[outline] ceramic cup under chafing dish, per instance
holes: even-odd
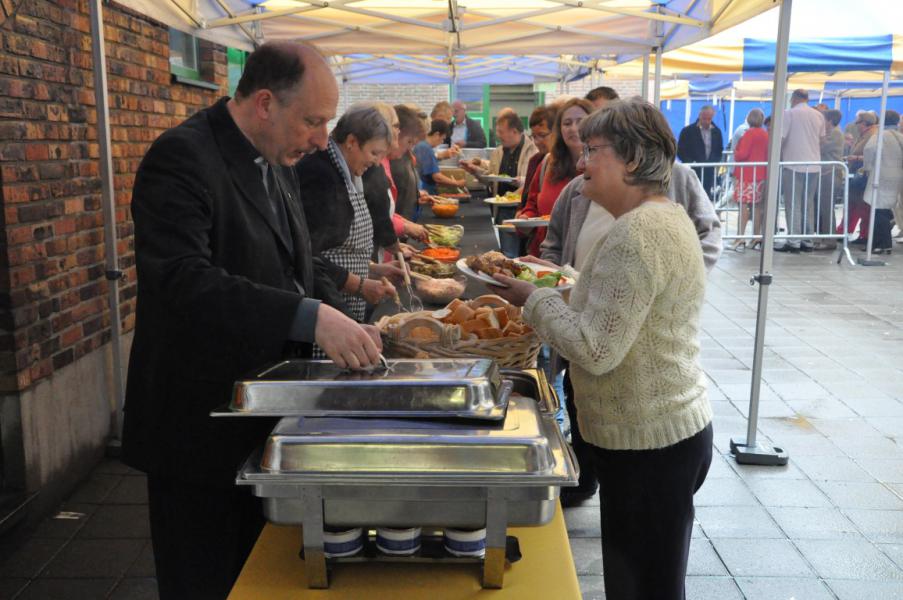
[[[348,557],[358,553],[364,547],[364,532],[362,528],[358,528],[344,529],[331,531],[327,528],[324,532],[323,536],[324,542],[324,553],[327,558],[338,557]]]
[[[378,549],[385,554],[398,555],[409,555],[415,553],[420,549],[421,541],[421,528],[417,527],[413,528],[400,529],[390,528],[377,528],[376,543]]]
[[[455,556],[464,557],[485,557],[486,529],[468,530],[446,528],[444,531],[444,545],[446,550]]]

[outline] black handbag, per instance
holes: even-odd
[[[849,190],[852,191],[864,192],[867,186],[868,176],[866,173],[857,172],[852,177],[849,182]]]

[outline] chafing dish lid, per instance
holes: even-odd
[[[499,420],[504,418],[511,384],[503,380],[495,363],[487,359],[400,359],[388,361],[389,367],[368,372],[343,370],[330,361],[292,360],[280,362],[235,385],[232,400],[227,411],[215,412],[213,416],[342,416],[365,417],[463,417],[476,419]]]

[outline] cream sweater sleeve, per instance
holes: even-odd
[[[626,215],[621,227],[614,227],[608,237],[596,243],[587,260],[582,275],[587,286],[580,294],[582,310],[575,310],[568,306],[557,292],[551,289],[540,289],[530,295],[524,307],[524,318],[536,330],[540,337],[566,358],[594,375],[602,375],[612,370],[621,363],[636,340],[656,297],[659,278],[659,265],[652,247],[653,239],[647,239],[646,228],[631,215]],[[597,259],[604,254],[605,260]]]

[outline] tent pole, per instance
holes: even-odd
[[[787,464],[789,457],[782,449],[759,443],[756,439],[767,309],[769,290],[773,278],[771,274],[773,259],[773,241],[778,201],[778,189],[779,177],[769,176],[767,180],[767,192],[765,206],[765,218],[759,272],[751,278],[751,284],[759,283],[754,351],[752,371],[747,434],[745,439],[730,439],[731,452],[738,463],[775,466]],[[772,132],[780,132],[784,115],[784,102],[787,86],[787,68],[792,0],[783,0],[780,7],[779,26],[777,35],[774,80],[772,99]],[[768,158],[768,174],[780,174],[780,135],[773,135],[769,137]]]
[[[685,101],[685,106],[684,125],[685,127],[690,124],[691,116],[691,98],[688,90],[688,95]]]
[[[875,222],[876,204],[878,197],[882,156],[884,132],[885,128],[884,124],[886,114],[890,71],[885,71],[883,76],[882,93],[880,105],[880,113],[878,123],[879,128],[876,142],[877,146],[874,170],[870,177],[872,181],[871,194],[870,218],[867,245],[867,254],[865,259],[860,258],[857,262],[863,266],[885,266],[886,262],[879,260],[873,260],[872,256]]]
[[[653,93],[653,104],[658,108],[660,108],[662,76],[662,50],[661,46],[657,46],[655,53],[655,69]]]
[[[110,310],[112,360],[113,408],[112,439],[110,445],[115,448],[121,444],[124,398],[121,339],[122,334],[119,295],[119,282],[123,276],[118,263],[115,198],[111,152],[111,140],[103,23],[102,0],[91,0],[89,4],[93,65],[93,78],[97,117],[97,137],[99,144],[101,191],[104,221],[105,273],[108,284],[108,299]]]
[[[729,130],[728,135],[733,137],[735,118],[735,108],[736,90],[732,85],[731,92],[729,112]],[[732,147],[731,150],[735,150]]]
[[[647,52],[643,57],[641,92],[642,98],[647,101],[649,100],[649,79],[650,57]]]

